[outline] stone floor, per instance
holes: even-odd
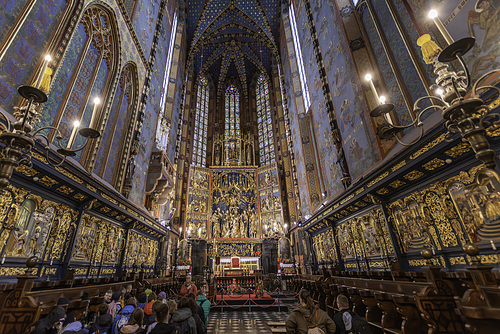
[[[290,313],[286,312],[257,312],[236,311],[232,312],[212,313],[209,316],[209,320],[207,328],[208,330],[208,334],[217,334],[222,333],[226,334],[239,333],[237,334],[271,333],[270,327],[267,324],[268,321],[285,321]]]

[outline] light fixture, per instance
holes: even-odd
[[[412,112],[414,120],[408,124],[396,125],[387,121],[388,114],[394,110],[394,104],[384,103],[371,110],[370,116],[375,117],[382,116],[385,121],[378,131],[379,137],[383,139],[395,138],[401,145],[408,146],[414,145],[423,137],[424,131],[422,117],[428,110],[439,110],[445,122],[444,126],[447,131],[446,138],[450,139],[454,134],[460,134],[465,141],[469,142],[475,153],[477,158],[483,162],[488,169],[496,167],[495,158],[495,152],[491,149],[486,134],[487,118],[499,117],[497,114],[490,114],[491,110],[480,95],[494,90],[496,95],[500,95],[500,88],[487,84],[487,80],[500,73],[500,69],[493,70],[483,75],[473,83],[472,82],[469,70],[462,57],[475,45],[475,38],[467,37],[454,42],[444,27],[437,17],[437,12],[432,11],[428,14],[434,21],[445,39],[449,45],[442,51],[427,33],[418,39],[417,43],[421,48],[424,61],[434,66],[434,72],[437,76],[435,83],[431,88],[436,96],[429,95],[417,99],[414,104]],[[407,143],[403,142],[397,135],[410,127],[420,128],[420,133],[418,137]],[[449,69],[447,63],[457,59],[463,70],[457,73]],[[421,106],[424,100],[428,105]]]
[[[47,162],[54,166],[60,166],[68,156],[75,156],[77,152],[82,150],[86,147],[88,140],[81,146],[76,149],[71,149],[72,142],[76,138],[76,133],[75,129],[80,126],[80,122],[74,124],[79,124],[74,129],[73,139],[68,140],[68,145],[65,147],[62,142],[63,138],[60,130],[56,127],[50,126],[42,127],[33,132],[40,120],[41,114],[39,110],[42,104],[47,102],[48,98],[43,89],[47,92],[50,85],[50,77],[52,70],[47,66],[52,59],[50,55],[45,55],[42,69],[34,86],[25,85],[18,87],[17,92],[27,101],[27,105],[20,107],[15,107],[13,114],[16,121],[12,123],[7,114],[0,110],[0,116],[5,120],[1,126],[2,131],[0,135],[0,141],[3,145],[0,149],[0,190],[6,188],[13,173],[19,166],[23,164],[31,167],[32,150],[37,140],[43,139],[45,142],[45,154],[47,158]],[[56,164],[48,156],[51,150],[49,138],[41,132],[46,130],[55,131],[55,144],[59,147],[55,150],[62,156],[62,160]],[[80,130],[77,132],[84,137],[89,138],[96,138],[100,136],[99,132],[89,128],[87,132]]]

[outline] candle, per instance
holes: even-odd
[[[201,226],[198,231],[198,235],[201,240],[201,233],[202,231]]]
[[[441,21],[438,16],[438,14],[436,10],[430,10],[429,13],[429,18],[431,18],[441,34],[447,43],[450,44],[454,43],[454,41]]]
[[[380,100],[379,96],[374,85],[372,80],[372,76],[370,74],[366,74],[365,76],[365,80],[368,81],[373,94],[375,96],[376,100]]]
[[[42,68],[42,69],[37,79],[35,86],[35,88],[39,88],[43,78],[45,71],[48,66],[49,62],[51,61],[51,57],[50,55],[46,55],[44,58],[44,62]]]
[[[494,240],[490,240],[490,243],[493,250],[496,251],[497,249],[497,248],[494,242],[492,241]]]
[[[74,127],[67,145],[67,148],[68,150],[71,149],[72,146],[76,137],[77,131],[80,125],[80,122],[77,120],[73,122]]]
[[[95,97],[93,101],[94,102],[94,106],[91,119],[89,126],[90,128],[94,129],[94,123],[95,119],[97,116],[97,111],[98,105],[99,105],[101,101],[99,97]]]
[[[50,262],[50,266],[52,266],[53,262],[53,257]]]
[[[6,255],[4,254],[2,257],[1,264],[3,265],[4,264]]]
[[[432,247],[432,254],[435,255],[435,249],[436,248]]]

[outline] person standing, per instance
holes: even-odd
[[[196,297],[198,289],[195,284],[191,281],[192,279],[191,275],[188,275],[187,274],[185,283],[182,286],[180,292],[181,296],[184,296],[189,293],[193,293]]]

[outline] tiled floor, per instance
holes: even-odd
[[[289,314],[288,312],[248,312],[242,311],[240,312],[236,311],[234,312],[225,312],[221,313],[217,312],[209,314],[208,334],[217,334],[221,333],[228,334],[239,333],[237,334],[271,333],[270,327],[267,324],[268,321],[286,321]]]

